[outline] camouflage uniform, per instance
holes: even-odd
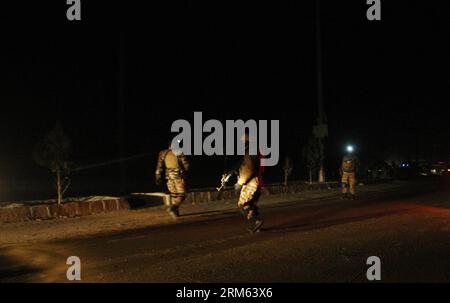
[[[176,155],[176,153],[170,149],[160,151],[158,158],[156,170],[156,181],[158,182],[162,179],[162,174],[165,173],[166,183],[168,190],[170,194],[170,202],[171,206],[170,210],[175,211],[178,216],[178,208],[183,202],[185,200],[186,192],[185,173],[189,170],[189,163],[185,155],[182,154]]]
[[[248,220],[254,221],[259,220],[259,213],[257,203],[261,194],[261,187],[262,183],[261,176],[259,173],[260,167],[260,160],[258,156],[245,154],[239,168],[239,174],[237,183],[239,187],[242,186],[240,193],[238,202],[238,206],[241,210]]]
[[[342,161],[341,168],[341,173],[342,179],[341,177],[342,187],[342,192],[345,196],[346,195],[350,192],[350,193],[353,197],[355,194],[356,178],[357,164],[357,160],[354,156],[350,155],[345,155]]]

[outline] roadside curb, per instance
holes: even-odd
[[[63,203],[59,205],[54,203],[47,203],[28,205],[22,204],[11,206],[0,207],[0,223],[8,223],[39,220],[48,220],[60,218],[70,218],[111,212],[121,210],[126,210],[134,208],[135,201],[136,197],[129,196],[125,197],[112,199],[111,198],[88,201],[72,201]],[[293,183],[286,186],[275,184],[265,186],[262,190],[261,196],[266,196],[297,193],[305,191],[318,191],[336,188],[339,186],[339,182],[327,182],[310,184],[306,183]],[[206,189],[199,191],[192,191],[187,193],[186,199],[186,203],[198,203],[228,200],[237,198],[236,192],[230,189],[219,192],[214,189]],[[164,194],[157,198],[156,204],[152,202],[152,205],[161,205],[166,204],[167,197]],[[144,206],[145,202],[140,205]]]
[[[125,199],[119,198],[117,199],[113,199],[90,201],[70,202],[59,204],[41,204],[29,206],[22,205],[13,207],[0,207],[0,223],[8,223],[37,220],[47,220],[59,218],[69,218],[97,214],[126,209],[130,209],[130,205]]]

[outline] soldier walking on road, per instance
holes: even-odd
[[[169,144],[169,148],[160,152],[158,158],[155,176],[156,185],[162,184],[162,175],[165,174],[167,188],[170,194],[170,203],[168,211],[173,217],[177,218],[179,215],[179,207],[184,202],[186,194],[186,174],[189,169],[189,162],[186,156],[181,151],[171,148]]]
[[[229,173],[230,177],[233,174],[237,174],[237,182],[234,187],[236,192],[239,194],[238,207],[250,224],[248,229],[252,232],[258,232],[261,228],[263,224],[263,221],[260,217],[259,209],[257,205],[261,194],[261,189],[263,185],[262,175],[264,166],[263,168],[260,164],[261,158],[259,155],[250,155],[249,148],[250,137],[247,132],[242,139],[245,143],[245,153],[242,158]]]

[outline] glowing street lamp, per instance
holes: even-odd
[[[351,153],[355,150],[354,149],[352,145],[347,145],[346,149],[347,151],[347,152]]]

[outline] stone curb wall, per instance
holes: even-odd
[[[123,197],[123,198],[88,201],[75,201],[63,203],[61,205],[48,203],[28,205],[24,204],[11,207],[0,207],[0,223],[7,223],[38,220],[45,220],[61,218],[69,218],[129,209],[133,208],[132,198]],[[316,183],[312,184],[302,183],[294,183],[287,186],[279,185],[268,185],[263,188],[262,192],[262,196],[284,194],[288,194],[314,190],[324,190],[339,187],[339,182],[328,182],[326,183]],[[207,189],[200,191],[193,191],[188,193],[186,199],[186,203],[196,203],[216,201],[233,199],[237,199],[237,195],[234,190],[229,189],[219,192],[213,189]],[[160,202],[153,205],[164,205],[164,197],[160,197]]]
[[[63,203],[59,205],[57,204],[42,204],[26,206],[27,205],[22,205],[14,207],[0,207],[0,223],[7,223],[37,220],[47,220],[51,219],[76,217],[109,212],[124,209],[130,209],[130,205],[126,199],[116,199],[100,200],[94,201],[72,202]]]

